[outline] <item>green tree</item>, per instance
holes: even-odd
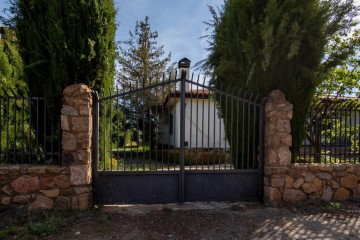
[[[328,159],[324,159],[323,156],[324,151],[331,151],[328,154],[331,160],[338,160],[334,156],[340,157],[344,161],[353,160],[353,153],[358,155],[359,151],[359,140],[358,136],[360,128],[358,117],[358,112],[360,109],[360,103],[359,99],[327,96],[314,99],[307,115],[306,123],[306,131],[305,136],[311,148],[310,154],[314,154],[314,158],[308,156],[304,154],[305,159],[300,156],[296,161],[304,162],[316,162],[318,163],[330,160]],[[331,148],[331,146],[339,146],[339,148]],[[341,148],[345,146],[347,150]]]
[[[84,83],[101,92],[108,94],[113,87],[115,48],[114,39],[116,27],[115,22],[115,12],[113,0],[94,0],[88,1],[72,0],[68,1],[46,0],[11,0],[12,7],[10,10],[14,16],[13,21],[16,27],[21,52],[25,68],[25,76],[31,95],[44,95],[48,101],[48,106],[60,109],[62,91],[66,86],[76,83]]]
[[[9,0],[11,4],[10,11],[14,17],[7,22],[16,26],[22,58],[25,66],[24,72],[31,96],[44,96],[47,101],[48,117],[53,119],[55,127],[59,125],[61,104],[61,93],[66,86],[76,83],[84,83],[104,95],[109,95],[114,87],[114,77],[115,44],[114,40],[116,31],[115,18],[114,0],[91,0],[87,1],[77,0],[60,1],[56,0]],[[110,124],[103,124],[103,117],[100,122],[100,133],[110,128]],[[109,107],[106,111],[101,112],[106,115],[110,114]],[[101,139],[100,146],[105,146],[101,143],[106,139]],[[106,151],[101,148],[100,152]]]
[[[20,90],[21,91],[26,91],[26,85],[23,78],[23,63],[20,55],[18,49],[18,45],[16,35],[14,30],[10,28],[5,27],[1,27],[0,30],[4,31],[2,35],[3,36],[0,40],[0,86],[8,90],[11,89],[14,91]]]
[[[6,97],[9,95],[24,95],[27,90],[27,86],[23,79],[23,64],[18,50],[18,46],[16,36],[14,29],[1,26],[0,31],[1,36],[0,41],[0,99],[1,97],[0,106],[0,115],[2,116],[0,119],[0,163],[9,163],[15,160],[15,156],[11,156],[11,161],[4,153],[6,148],[9,151],[13,149],[14,145],[17,147],[21,146],[24,147],[28,142],[23,139],[21,134],[25,132],[28,133],[29,127],[27,122],[20,126],[16,126],[19,131],[14,132],[14,128],[16,120],[15,115],[20,116],[24,119],[28,118],[27,110],[22,110],[28,106],[28,102],[21,99],[17,100]]]
[[[168,65],[171,59],[171,54],[169,53],[166,57],[162,57],[165,53],[163,49],[164,45],[157,46],[158,31],[152,32],[150,27],[149,18],[146,16],[144,21],[136,22],[136,24],[134,32],[130,32],[130,39],[119,43],[117,59],[120,66],[120,68],[117,74],[117,81],[124,89],[129,89],[130,85],[134,88],[146,87],[150,85],[150,81],[158,81],[163,78],[163,74],[169,70]]]
[[[202,63],[202,67],[213,73],[216,78],[211,82],[216,88],[220,88],[221,84],[229,85],[254,92],[264,96],[274,89],[279,89],[284,92],[287,98],[294,106],[294,114],[292,122],[293,150],[295,157],[300,147],[304,131],[304,125],[306,114],[314,94],[316,88],[322,81],[320,72],[324,73],[341,63],[347,56],[330,56],[326,65],[322,65],[322,61],[325,57],[325,47],[329,42],[330,37],[335,35],[344,36],[354,23],[353,17],[359,12],[351,0],[343,2],[339,0],[311,0],[305,1],[283,0],[265,0],[261,1],[249,0],[227,0],[219,12],[210,7],[214,19],[209,23],[213,30],[210,38],[209,57]],[[232,148],[238,148],[242,142],[237,147],[231,140],[231,134],[240,134],[230,129],[235,129],[229,122],[224,122]],[[225,109],[224,103],[219,109]]]
[[[344,36],[333,36],[326,47],[326,57],[323,61],[322,65],[326,66],[331,57],[338,56],[345,56],[342,62],[337,65],[330,68],[329,70],[325,69],[319,74],[323,81],[321,83],[317,88],[315,96],[316,97],[327,95],[337,95],[346,96],[359,94],[360,88],[360,30],[358,29],[344,38]]]
[[[164,57],[164,45],[158,46],[157,40],[158,36],[158,31],[151,31],[151,27],[147,16],[144,21],[136,22],[135,31],[130,33],[130,39],[119,43],[117,59],[119,65],[119,69],[117,73],[117,82],[123,90],[127,91],[131,89],[142,88],[161,82],[168,73],[174,70],[174,64],[169,65],[171,58],[171,53]],[[154,145],[157,137],[155,129],[156,125],[155,117],[151,114],[150,107],[159,104],[164,100],[164,96],[160,94],[159,88],[151,88],[129,96],[125,104],[127,108],[127,118],[130,123],[129,128],[137,128],[139,132],[137,135],[141,136],[142,140],[151,141]],[[163,92],[168,92],[168,89]]]
[[[305,123],[306,129],[306,138],[314,148],[315,153],[315,162],[321,162],[322,136],[327,136],[328,144],[335,142],[340,139],[349,139],[351,151],[358,151],[358,142],[357,138],[359,125],[354,125],[355,121],[353,121],[353,126],[349,125],[348,121],[344,120],[351,118],[351,114],[356,114],[355,110],[359,103],[357,99],[342,99],[341,96],[359,95],[360,85],[360,30],[356,30],[347,37],[333,36],[326,47],[326,57],[322,60],[325,67],[330,57],[343,55],[347,57],[339,65],[331,67],[328,71],[319,72],[323,80],[317,88],[313,101],[314,107],[309,109],[308,118]],[[339,121],[340,113],[347,116],[340,116],[344,121]],[[332,96],[325,98],[331,94]],[[321,108],[315,106],[323,106]],[[325,108],[326,104],[329,107]]]

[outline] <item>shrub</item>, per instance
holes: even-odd
[[[205,165],[220,164],[225,162],[225,153],[221,151],[216,151],[196,150],[192,150],[186,151],[185,149],[184,164],[185,166],[196,165]],[[170,150],[162,150],[164,151],[158,150],[157,153],[157,157],[158,161],[162,161],[165,163],[169,163],[180,164],[180,150],[178,149],[172,149]],[[152,158],[155,159],[156,157],[156,151],[152,151]]]

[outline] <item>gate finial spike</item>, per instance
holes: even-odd
[[[189,73],[190,65],[191,61],[185,57],[178,62],[178,65],[179,71],[181,75],[181,79],[185,79],[189,80],[190,76]],[[186,82],[185,85],[185,91],[189,91],[189,82]]]

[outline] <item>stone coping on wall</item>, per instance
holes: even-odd
[[[85,172],[82,177],[78,170],[74,170],[77,166],[38,165],[0,165],[0,203],[3,205],[24,206],[36,209],[37,208],[43,208],[50,209],[54,208],[59,209],[86,209],[89,205],[89,201],[91,194],[91,188],[88,184],[84,184],[81,179],[85,176]]]
[[[282,167],[276,166],[265,166],[265,174],[264,185],[267,198],[266,200],[275,203],[284,201],[293,203],[298,201],[320,199],[326,201],[342,201],[350,199],[360,199],[360,164],[304,164],[300,163]]]

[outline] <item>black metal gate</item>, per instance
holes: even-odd
[[[258,200],[262,198],[264,109],[264,105],[252,95],[229,87],[217,89],[210,88],[205,79],[188,80],[183,73],[180,79],[170,76],[159,81],[150,81],[140,87],[124,86],[122,90],[111,96],[94,99],[93,161],[95,196],[97,204],[131,203],[163,203],[193,201],[219,201]]]

